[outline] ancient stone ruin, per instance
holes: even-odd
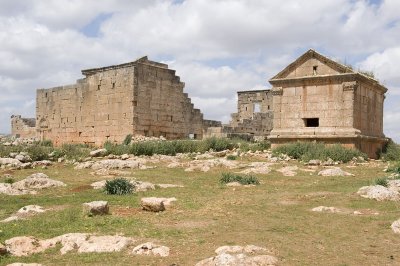
[[[376,80],[368,75],[357,72],[320,54],[313,50],[309,50],[275,76],[269,81],[272,85],[274,118],[273,123],[273,129],[268,137],[271,141],[273,147],[288,142],[301,140],[306,141],[321,141],[325,143],[340,143],[348,147],[354,147],[366,153],[370,158],[375,158],[377,152],[387,140],[383,133],[383,105],[387,89]]]
[[[47,89],[39,89],[37,93],[36,120],[37,138],[51,140],[56,146],[65,143],[84,143],[100,145],[106,141],[121,142],[128,134],[159,137],[160,136],[170,139],[189,138],[201,139],[203,135],[203,126],[209,124],[220,124],[215,121],[203,120],[203,116],[199,109],[195,109],[188,95],[183,92],[184,84],[167,65],[151,61],[144,57],[133,62],[100,68],[83,70],[82,74],[86,76],[75,84]]]
[[[12,135],[18,138],[28,138],[35,137],[36,135],[36,122],[35,118],[23,118],[19,115],[15,115],[11,116],[11,123]]]
[[[12,116],[12,131],[14,136],[27,137],[32,136],[51,140],[57,145],[64,143],[84,143],[100,145],[106,141],[121,142],[128,134],[148,136],[163,136],[169,139],[192,138],[199,139],[212,136],[225,137],[268,138],[274,146],[293,141],[321,141],[327,143],[340,143],[346,146],[357,148],[374,158],[387,140],[383,133],[383,104],[387,89],[371,76],[355,71],[351,68],[330,59],[311,49],[301,56],[271,79],[272,89],[266,90],[238,91],[238,112],[233,114],[229,124],[223,126],[220,121],[204,120],[200,109],[195,109],[188,95],[183,92],[184,84],[167,65],[151,61],[144,57],[130,63],[93,69],[83,70],[82,74],[86,76],[75,84],[48,89],[38,89],[37,94],[36,122],[16,116]]]

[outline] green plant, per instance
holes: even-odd
[[[386,187],[388,187],[388,182],[386,178],[378,178],[375,180],[375,184],[378,185],[380,185]]]
[[[29,155],[32,160],[35,161],[45,160],[49,159],[48,153],[49,154],[53,150],[52,147],[44,146],[43,146],[39,144],[37,145],[28,146],[26,149],[26,153],[27,151]]]
[[[355,149],[346,148],[339,144],[329,145],[325,145],[324,143],[304,142],[296,142],[279,146],[273,150],[273,155],[278,156],[281,154],[286,154],[292,158],[296,159],[300,159],[303,161],[308,161],[312,159],[326,160],[330,158],[335,161],[349,162],[355,157],[363,157],[365,160],[367,157],[365,154]]]
[[[129,145],[131,143],[132,139],[132,134],[128,134],[123,141],[122,145],[123,144],[124,145]]]
[[[243,185],[250,185],[248,184],[258,185],[260,184],[258,179],[254,176],[248,175],[242,176],[237,174],[231,173],[222,173],[222,176],[220,180],[220,183],[225,184],[233,182],[237,182]]]
[[[111,180],[107,180],[104,188],[104,192],[107,194],[114,195],[123,195],[132,193],[134,189],[134,185],[124,178],[118,178]]]
[[[382,153],[380,155],[381,158],[387,161],[400,161],[400,145],[398,144],[397,144],[391,140],[383,147]]]
[[[233,155],[229,155],[225,158],[228,160],[236,160],[237,158],[237,156]]]
[[[11,184],[15,182],[14,178],[12,177],[7,177],[4,179],[4,183],[6,183]]]

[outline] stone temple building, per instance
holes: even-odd
[[[36,119],[34,118],[23,118],[19,115],[14,115],[12,116],[11,117],[11,127],[12,131],[11,134],[16,137],[19,138],[31,138],[36,136]]]
[[[269,90],[238,91],[238,111],[231,115],[232,119],[228,125],[222,125],[219,121],[204,120],[200,110],[194,108],[188,95],[183,92],[184,84],[167,65],[151,61],[145,57],[129,63],[81,71],[85,78],[78,80],[76,84],[37,91],[36,122],[16,116],[12,117],[12,129],[13,135],[25,137],[35,134],[38,138],[51,140],[57,145],[64,143],[84,143],[100,145],[106,141],[121,142],[127,134],[150,136],[163,136],[168,139],[191,138],[199,139],[212,136],[225,137],[268,138],[274,147],[288,142],[299,141],[320,141],[328,144],[337,143],[363,151],[372,159],[387,141],[383,133],[383,105],[387,89],[371,76],[355,71],[351,68],[328,58],[313,50],[309,50],[268,81],[273,87]]]
[[[183,92],[184,84],[167,65],[148,60],[146,56],[133,62],[94,69],[81,70],[85,78],[78,80],[76,84],[46,89],[37,89],[36,124],[37,138],[51,140],[56,146],[65,143],[83,143],[101,145],[106,141],[117,142],[121,143],[128,134],[159,137],[163,136],[168,139],[191,138],[201,139],[203,134],[203,127],[221,124],[216,121],[203,120],[203,115],[199,109],[195,109],[188,95]]]
[[[321,141],[327,143],[340,143],[346,146],[356,148],[368,154],[370,158],[375,158],[376,154],[387,140],[383,133],[383,105],[387,89],[376,80],[368,75],[357,72],[320,54],[313,50],[309,50],[268,81],[272,84],[273,106],[274,115],[273,122],[273,129],[268,138],[272,143],[272,147],[292,141]]]

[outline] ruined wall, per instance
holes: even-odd
[[[12,136],[14,136],[18,138],[32,138],[36,137],[36,123],[35,118],[23,118],[19,115],[15,115],[11,116],[11,132]]]
[[[187,138],[190,136],[201,140],[203,133],[203,116],[199,109],[195,109],[190,99],[187,94],[183,92],[185,83],[181,82],[179,77],[175,75],[175,70],[168,69],[168,66],[163,64],[147,64],[139,63],[137,66],[136,78],[137,82],[134,90],[134,133],[147,136],[163,136],[169,139],[174,139]]]
[[[236,133],[246,133],[259,136],[264,135],[265,136],[269,134],[272,129],[273,125],[273,107],[272,94],[270,90],[258,90],[254,91],[238,91],[238,112],[231,114],[232,119],[230,123],[230,127],[232,127]]]
[[[37,91],[37,108],[36,112],[39,132],[41,139],[50,139],[57,145],[64,143],[86,143],[99,145],[107,140],[112,141],[122,141],[127,134],[132,133],[133,124],[132,126],[133,112],[132,113],[134,66],[125,68],[111,69],[91,75],[80,81],[76,84],[48,89],[42,89]]]
[[[114,66],[85,70],[81,71],[86,77],[80,80],[76,84],[48,89],[41,89],[37,91],[37,125],[39,136],[43,139],[51,139],[56,146],[65,143],[84,143],[100,145],[107,141],[122,143],[127,134],[136,134],[148,136],[163,136],[169,139],[188,138],[190,134],[197,138],[201,138],[203,130],[203,116],[199,109],[194,109],[190,99],[183,91],[184,85],[176,75],[174,70],[170,70],[167,65],[151,61],[145,57],[133,62]]]

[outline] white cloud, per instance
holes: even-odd
[[[392,135],[400,131],[400,124],[396,119],[398,112],[390,95],[400,94],[400,79],[396,71],[397,63],[400,59],[400,25],[398,11],[400,7],[400,0],[387,0],[376,6],[364,0],[336,0],[318,1],[276,0],[264,1],[226,0],[218,1],[192,0],[181,3],[171,0],[132,1],[128,0],[58,0],[1,0],[0,8],[0,131],[9,132],[9,117],[13,112],[34,117],[35,89],[71,83],[80,77],[80,69],[116,64],[133,60],[147,54],[151,60],[172,60],[171,66],[186,84],[186,88],[196,107],[201,109],[206,118],[228,121],[230,113],[236,111],[236,91],[249,89],[270,87],[267,81],[308,48],[314,48],[325,54],[341,59],[365,69],[373,70],[381,81],[389,87],[385,117],[385,126]],[[100,35],[90,39],[80,30],[103,14],[112,14],[100,26]]]

